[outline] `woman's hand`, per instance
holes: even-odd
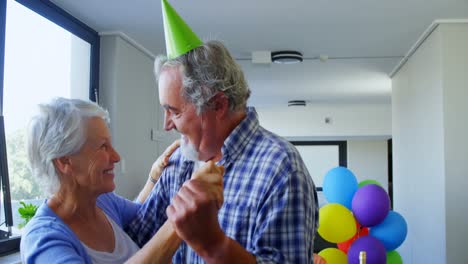
[[[218,212],[223,204],[223,183],[224,167],[215,165],[214,161],[208,161],[206,164],[192,174],[192,178],[184,183],[178,192],[173,198],[171,205],[167,207],[166,212],[169,221],[179,237],[183,240],[197,253],[206,252],[206,249],[218,244],[226,238],[218,222]]]
[[[314,263],[315,264],[327,264],[327,262],[324,258],[319,255],[314,253],[313,255]]]
[[[169,146],[153,164],[150,172],[149,177],[145,184],[144,188],[140,192],[136,200],[137,202],[141,203],[145,202],[146,198],[148,197],[156,183],[159,179],[162,173],[163,169],[167,166],[169,162],[169,158],[172,154],[180,145],[180,141],[176,140]]]
[[[217,201],[218,209],[220,209],[223,203],[224,198],[223,197],[223,178],[225,170],[224,171],[224,166],[218,166],[212,161],[208,161],[207,163],[197,170],[198,171],[193,172],[191,179],[200,180],[211,185],[211,186],[216,188],[211,188],[214,192]]]
[[[172,154],[180,145],[180,141],[179,139],[175,141],[169,146],[166,149],[153,164],[149,175],[150,179],[153,183],[157,182],[162,173],[163,169],[168,165],[169,159]]]

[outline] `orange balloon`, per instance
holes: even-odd
[[[368,227],[364,227],[362,226],[356,221],[357,232],[356,233],[353,237],[346,241],[345,242],[337,243],[337,247],[342,251],[347,254],[348,251],[353,242],[359,238],[360,237],[369,235],[369,229]]]

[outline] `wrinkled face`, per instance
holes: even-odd
[[[86,140],[79,152],[70,156],[72,171],[73,171],[74,179],[79,188],[88,190],[92,193],[100,194],[113,191],[115,189],[114,178],[114,164],[120,160],[120,156],[113,147],[111,143],[111,139],[109,130],[104,120],[98,117],[94,117],[87,120]]]
[[[205,161],[212,158],[214,154],[213,146],[208,139],[214,140],[213,134],[214,130],[210,128],[213,114],[209,110],[199,115],[197,114],[195,105],[185,100],[182,94],[182,76],[180,72],[177,68],[169,68],[162,71],[159,80],[159,99],[161,104],[165,111],[164,129],[167,131],[174,129],[182,134],[182,149],[192,149],[192,153],[197,157],[192,157],[188,156],[187,158]]]

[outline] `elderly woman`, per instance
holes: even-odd
[[[26,227],[21,242],[22,263],[96,263],[151,262],[155,263],[168,262],[179,245],[180,241],[168,221],[141,250],[123,230],[135,216],[140,204],[123,198],[113,193],[115,188],[114,177],[114,164],[120,161],[120,156],[112,146],[109,129],[106,124],[108,113],[96,104],[80,100],[57,98],[48,104],[40,105],[40,113],[31,120],[28,145],[28,152],[33,174],[46,183],[50,196],[38,209],[35,216]],[[194,174],[199,179],[199,184],[215,202],[222,201],[222,178],[223,170],[210,163]],[[159,177],[172,152],[178,147],[178,143],[173,143],[153,165],[150,177],[136,201],[143,202]]]

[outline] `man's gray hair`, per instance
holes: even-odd
[[[28,139],[28,157],[32,171],[33,176],[40,182],[47,194],[53,194],[58,191],[60,183],[58,175],[53,162],[54,159],[77,153],[86,141],[86,120],[92,117],[99,117],[109,123],[109,116],[108,112],[95,103],[76,99],[55,98],[50,102],[46,104],[40,104],[38,113],[32,118],[29,124]]]
[[[187,101],[193,103],[196,107],[198,115],[211,107],[210,100],[219,92],[224,92],[229,102],[229,110],[232,112],[245,109],[250,94],[250,90],[245,79],[243,72],[239,64],[234,60],[225,46],[220,41],[208,41],[202,45],[183,55],[171,60],[162,55],[158,56],[155,61],[155,75],[158,80],[162,70],[169,68],[177,68],[181,71],[182,77],[182,95]]]

